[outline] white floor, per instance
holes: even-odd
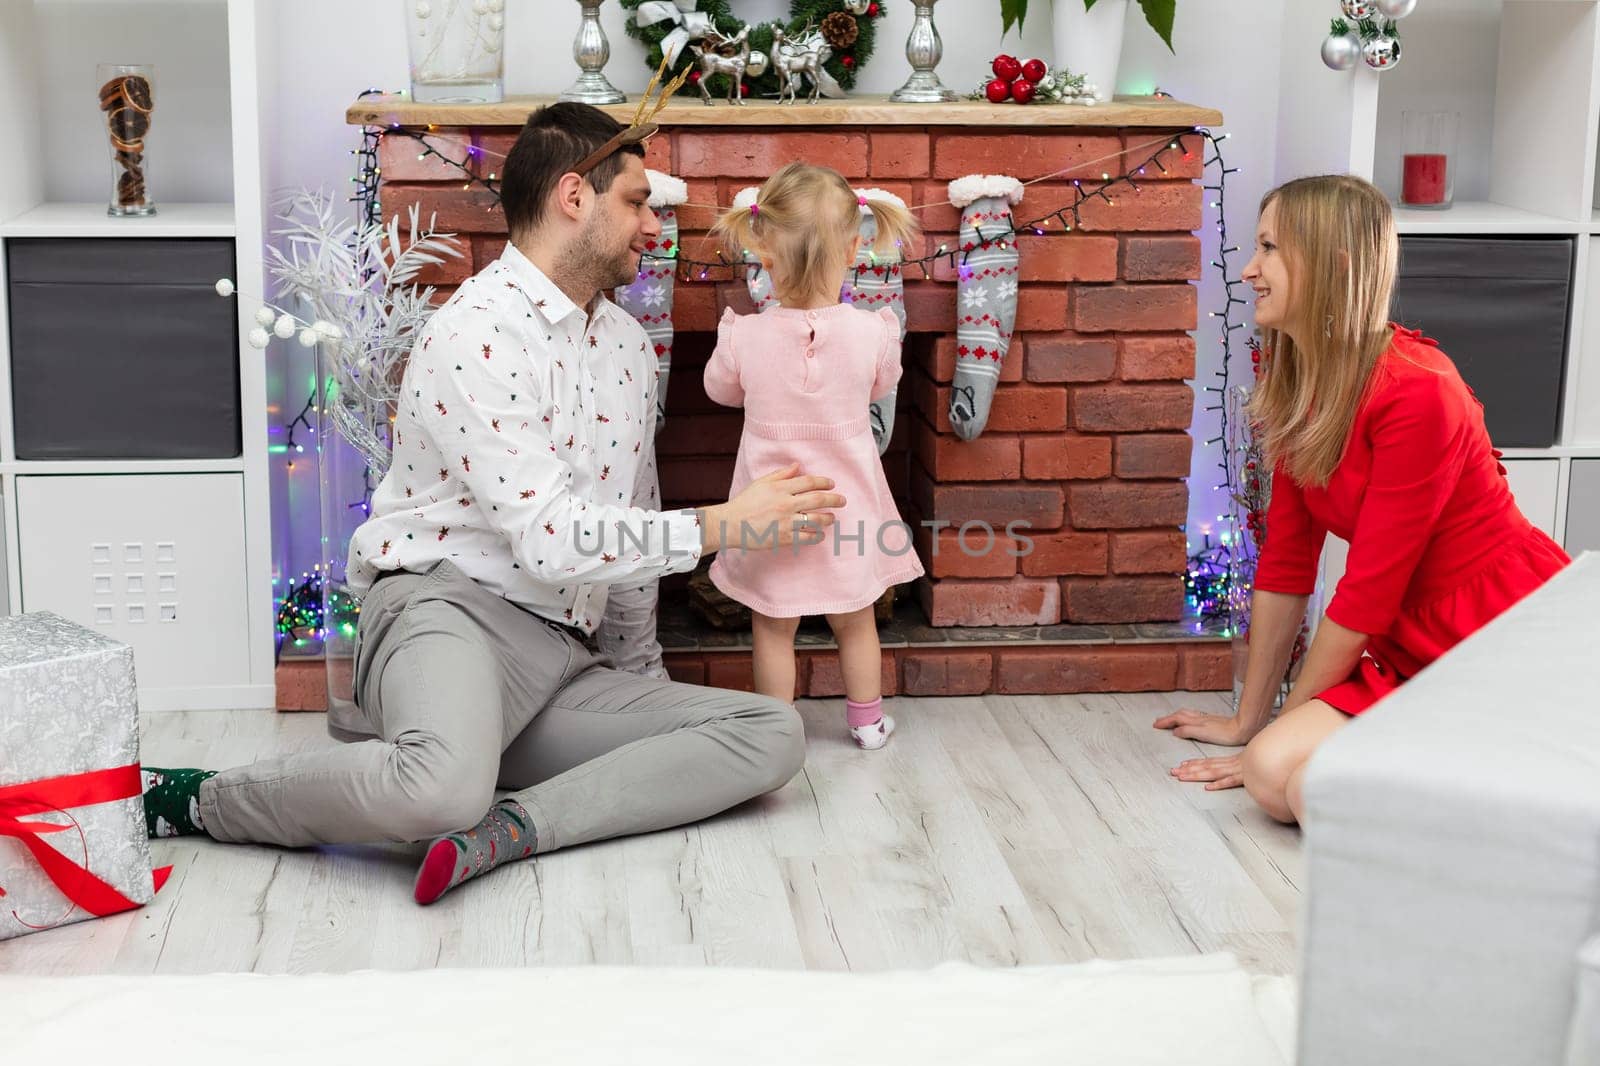
[[[1166,769],[1202,748],[1149,727],[1153,718],[1178,705],[1223,710],[1220,696],[1187,694],[1066,697],[905,698],[892,701],[901,728],[885,751],[862,754],[846,741],[839,701],[804,701],[811,750],[805,771],[781,791],[694,827],[562,851],[494,873],[423,909],[410,900],[418,847],[352,847],[294,851],[189,841],[152,841],[157,862],[176,868],[154,904],[140,911],[0,942],[0,973],[50,974],[262,972],[298,973],[602,963],[846,970],[920,969],[948,959],[1002,966],[1231,952],[1253,973],[1291,973],[1301,880],[1300,834],[1260,815],[1241,790],[1213,793],[1169,779]],[[143,760],[154,765],[226,766],[277,752],[327,745],[322,715],[261,712],[157,714],[146,719]]]

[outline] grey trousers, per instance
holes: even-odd
[[[768,697],[647,678],[617,671],[567,631],[518,608],[443,561],[425,575],[400,574],[378,582],[362,603],[353,680],[360,720],[330,723],[330,732],[351,742],[326,750],[271,758],[220,773],[202,784],[199,803],[207,832],[217,840],[285,845],[423,840],[474,826],[487,813],[499,788],[510,790],[534,820],[539,851],[690,823],[782,786],[801,769],[805,753],[803,725],[793,707]]]

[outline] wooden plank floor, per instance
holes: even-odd
[[[883,752],[861,753],[844,737],[839,701],[802,701],[811,746],[805,771],[782,790],[694,827],[562,851],[494,873],[422,909],[409,898],[419,846],[348,847],[295,851],[188,840],[151,842],[158,863],[176,866],[168,886],[143,910],[0,943],[0,972],[32,974],[302,972],[555,964],[664,964],[867,970],[921,968],[951,959],[998,966],[1231,951],[1257,973],[1292,973],[1301,878],[1300,834],[1262,816],[1241,790],[1213,793],[1169,779],[1166,769],[1202,748],[1150,728],[1153,718],[1179,705],[1225,710],[1219,695],[1185,693],[1068,697],[903,698],[891,701],[901,728]],[[277,752],[327,745],[322,715],[260,712],[154,714],[145,723],[144,760],[156,765],[227,766]]]

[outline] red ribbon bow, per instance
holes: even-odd
[[[88,870],[88,846],[81,827],[67,809],[132,798],[143,793],[139,764],[131,764],[123,767],[62,776],[0,787],[0,835],[16,838],[33,856],[50,879],[73,904],[96,916],[104,916],[140,906]],[[83,845],[84,859],[80,865],[40,839],[43,835],[75,829]],[[45,812],[55,812],[69,819],[69,826],[21,819]],[[154,890],[159,891],[171,873],[171,865],[153,871]]]

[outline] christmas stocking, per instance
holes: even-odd
[[[985,427],[1016,317],[1018,285],[1018,246],[1011,232],[1013,206],[1023,198],[1023,187],[1016,179],[1001,175],[973,175],[953,181],[949,187],[950,200],[962,213],[956,258],[958,269],[957,356],[949,417],[957,436],[964,440],[976,439]]]
[[[778,299],[774,293],[770,277],[767,272],[758,265],[747,268],[746,277],[749,295],[758,313],[778,304]],[[760,189],[752,186],[741,190],[735,197],[733,207],[748,210],[756,201]],[[758,264],[755,256],[747,252],[743,260],[749,264]]]
[[[853,271],[847,275],[842,298],[874,313],[882,307],[890,307],[899,319],[901,341],[905,338],[906,322],[901,256],[898,252],[875,253],[871,245],[877,233],[876,221],[864,205],[861,209],[860,235],[861,248]],[[880,454],[886,450],[894,427],[896,390],[870,405],[870,420]],[[904,200],[879,188],[855,189],[858,197],[886,200],[905,208]]]
[[[646,170],[651,189],[649,203],[661,225],[662,235],[649,243],[637,279],[630,285],[616,291],[616,301],[642,325],[653,346],[658,366],[656,430],[660,431],[665,419],[667,390],[674,336],[672,317],[678,245],[678,224],[675,208],[687,200],[686,184],[679,179],[653,170]]]

